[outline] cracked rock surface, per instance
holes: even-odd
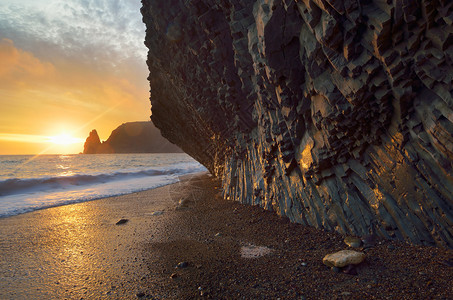
[[[453,146],[453,2],[444,0],[417,1],[256,0],[197,0],[191,1],[163,0],[157,1],[143,0],[142,15],[147,28],[145,44],[149,48],[148,61],[151,88],[152,120],[164,136],[207,167],[211,173],[222,180],[223,197],[247,204],[258,205],[288,217],[292,221],[348,235],[363,236],[372,233],[388,239],[406,240],[413,243],[453,247],[453,180],[452,176]]]

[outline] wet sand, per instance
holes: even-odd
[[[206,174],[184,176],[179,183],[138,193],[42,210],[0,220],[0,299],[193,299],[202,298],[225,299],[384,299],[452,299],[453,257],[452,250],[377,240],[375,246],[366,250],[367,260],[355,270],[357,274],[336,273],[322,264],[323,255],[347,248],[341,235],[291,223],[286,219],[257,207],[246,206],[220,199],[219,184]],[[127,223],[115,225],[121,219],[127,219]]]

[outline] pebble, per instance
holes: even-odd
[[[116,221],[116,225],[119,225],[127,223],[129,220],[127,219],[120,219],[117,223]]]
[[[362,243],[361,239],[360,239],[356,237],[349,236],[344,239],[344,243],[348,245],[349,247],[356,248],[360,247]]]
[[[323,263],[328,266],[331,267],[337,267],[341,268],[351,264],[355,265],[360,263],[365,260],[366,256],[364,253],[351,250],[342,250],[337,252],[326,255],[323,259]]]
[[[180,199],[178,203],[177,209],[185,209],[189,208],[189,204],[191,203],[190,199],[184,198],[186,199]]]
[[[184,268],[188,267],[188,262],[181,262],[177,264],[176,267],[177,268]]]
[[[220,233],[216,233],[215,236],[215,237],[219,237],[223,235],[219,232]]]

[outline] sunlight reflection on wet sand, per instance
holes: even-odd
[[[155,203],[151,200],[137,199],[139,194],[131,194],[119,202],[117,197],[47,209],[8,218],[0,219],[0,298],[56,298],[122,298],[135,296],[139,285],[138,276],[143,277],[149,272],[144,261],[141,244],[147,235],[139,237],[138,232],[148,232],[142,226],[150,228],[149,213],[153,210],[164,210],[163,204]],[[133,217],[134,221],[124,226],[115,225],[116,221],[122,217],[125,212],[128,218]],[[152,193],[159,192],[155,189]]]

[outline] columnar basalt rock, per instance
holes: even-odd
[[[152,119],[163,135],[203,164],[216,176],[221,177],[225,198],[271,209],[295,222],[357,236],[373,233],[386,238],[453,247],[453,176],[453,2],[442,0],[427,1],[381,0],[353,1],[317,0],[201,0],[191,1],[165,0],[157,1],[143,0],[142,15],[147,28],[145,44],[149,48],[148,61],[151,89]]]

